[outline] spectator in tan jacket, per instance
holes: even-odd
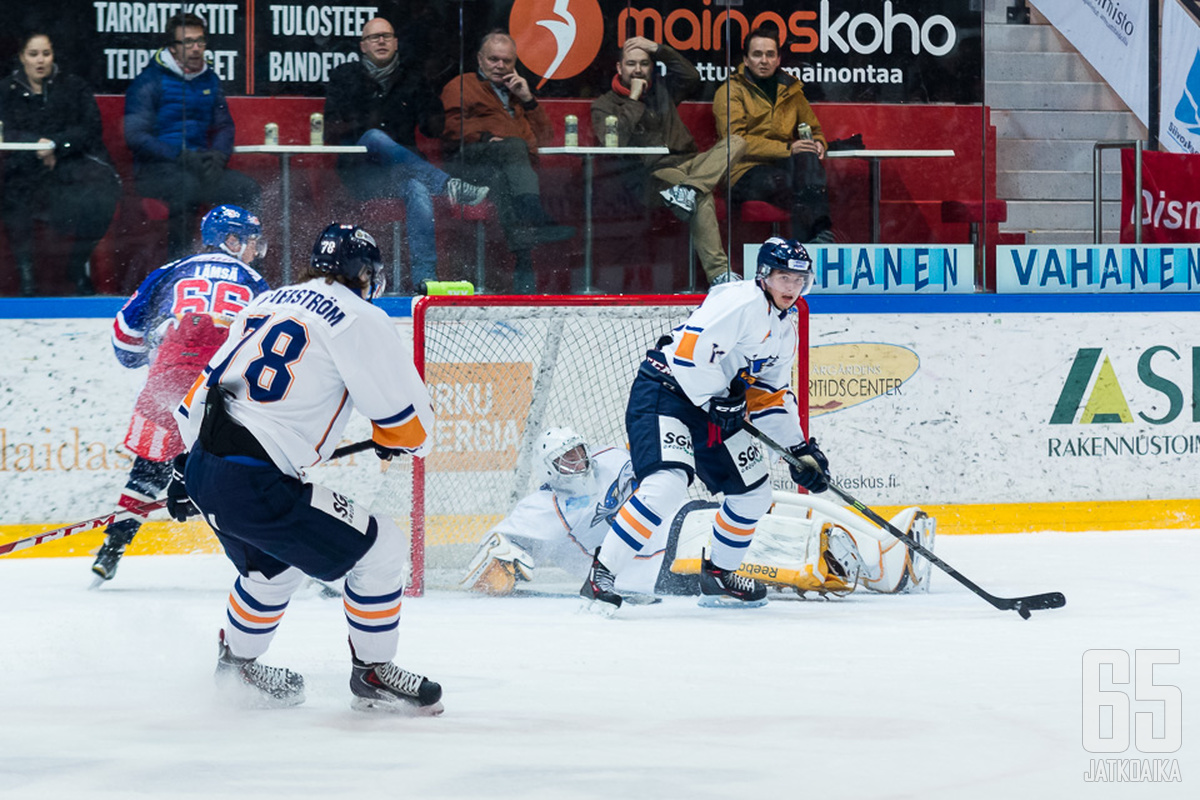
[[[551,144],[553,129],[545,110],[540,107],[527,80],[516,71],[516,44],[507,33],[493,32],[483,38],[477,55],[478,71],[457,77],[444,87],[441,98],[446,114],[443,138],[447,148],[447,167],[469,182],[490,187],[490,199],[495,203],[510,251],[516,256],[513,290],[518,294],[534,291],[531,250],[537,244],[568,239],[574,236],[575,228],[556,224],[545,211],[541,203],[539,179],[534,167],[537,162],[537,147]]]
[[[729,270],[729,259],[723,247],[712,192],[726,177],[730,164],[737,164],[745,151],[746,142],[736,134],[723,139],[707,152],[700,153],[692,135],[680,117],[677,107],[699,84],[699,74],[695,67],[673,49],[636,35],[625,41],[611,90],[593,101],[591,112],[593,131],[603,131],[606,116],[616,116],[619,146],[667,146],[669,154],[644,156],[643,169],[654,179],[652,188],[679,218],[688,222],[697,256],[712,286],[735,277]],[[656,61],[666,67],[666,78],[657,79]]]
[[[717,89],[713,106],[718,136],[739,135],[746,140],[746,155],[731,171],[732,199],[735,205],[750,200],[760,200],[791,210],[792,238],[809,243],[833,242],[823,160],[826,150],[826,140],[819,122],[803,92],[803,83],[787,73],[779,71],[781,42],[777,29],[769,25],[758,27],[749,33],[744,42],[743,63],[725,85]]]

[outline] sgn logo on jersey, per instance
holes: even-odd
[[[550,79],[562,80],[578,75],[590,66],[600,50],[604,31],[603,16],[598,0],[515,0],[509,18],[509,31],[517,46],[518,57],[527,67],[542,78],[537,85],[539,89]]]

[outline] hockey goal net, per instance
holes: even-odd
[[[542,433],[550,427],[572,427],[593,447],[627,445],[624,418],[628,392],[639,364],[658,338],[683,322],[705,296],[701,295],[650,296],[426,297],[415,303],[413,314],[414,358],[430,392],[437,417],[434,450],[425,458],[414,461],[411,507],[414,594],[427,587],[454,588],[485,534],[524,496],[542,484],[535,448]],[[807,375],[807,308],[800,303],[802,374]],[[797,392],[803,417],[807,413],[807,392]],[[693,488],[697,498],[707,496],[698,481]]]

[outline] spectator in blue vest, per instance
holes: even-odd
[[[189,239],[190,219],[200,208],[224,203],[242,206],[254,213],[259,211],[260,190],[253,178],[225,167],[233,148],[235,128],[220,81],[206,59],[206,29],[204,21],[192,14],[179,14],[167,22],[168,41],[126,91],[124,128],[125,140],[134,157],[135,186],[141,195],[165,200],[169,208],[168,235],[168,255],[173,260],[193,250]]]

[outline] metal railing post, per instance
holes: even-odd
[[[1100,245],[1102,236],[1102,207],[1103,203],[1102,184],[1102,151],[1110,149],[1120,149],[1133,147],[1135,151],[1135,243],[1142,244],[1143,228],[1142,202],[1143,170],[1142,155],[1144,147],[1143,140],[1113,140],[1096,142],[1093,147],[1093,242]]]

